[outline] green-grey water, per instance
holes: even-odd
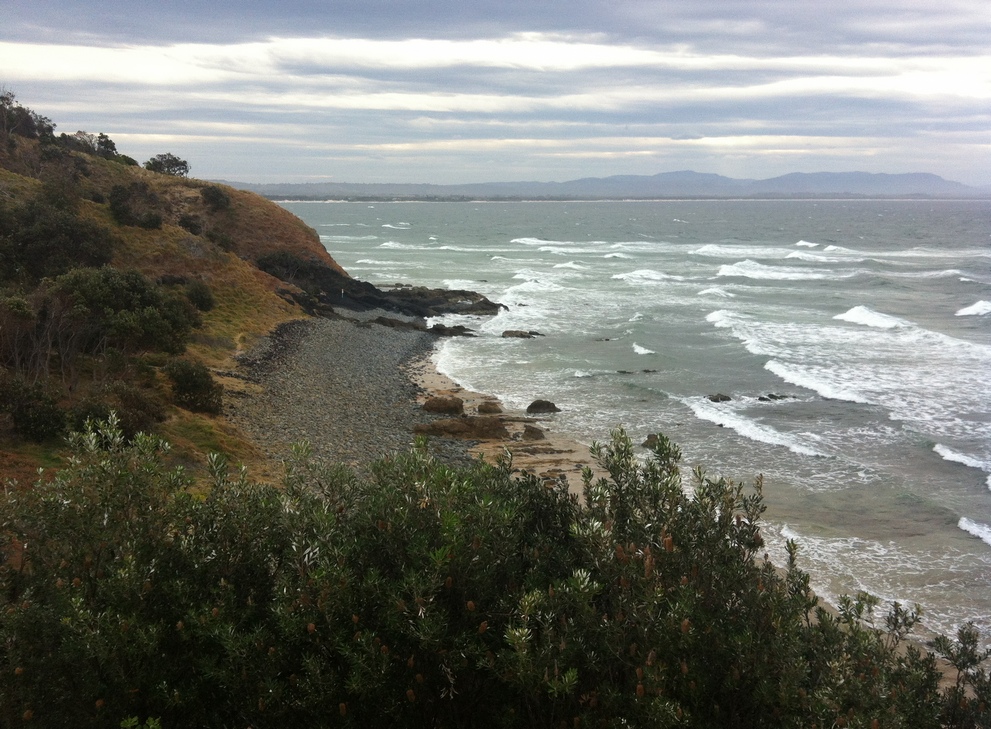
[[[828,597],[863,589],[886,599],[922,605],[929,629],[947,632],[966,619],[991,628],[991,203],[979,201],[669,201],[661,202],[363,203],[283,203],[319,232],[328,250],[352,275],[379,284],[410,283],[477,290],[509,307],[496,318],[456,320],[478,331],[477,338],[445,340],[435,356],[440,369],[467,387],[496,395],[520,408],[540,396],[564,408],[551,426],[588,443],[621,424],[637,439],[660,430],[680,444],[686,464],[741,480],[764,474],[768,510],[765,533],[774,558],[783,559],[785,539],[795,539],[817,591]],[[546,336],[528,340],[502,339],[503,329],[538,330]],[[729,402],[711,402],[709,394],[729,394]]]

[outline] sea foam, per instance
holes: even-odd
[[[961,517],[958,523],[958,527],[962,530],[980,539],[991,547],[991,526],[971,520],[965,517]]]
[[[817,280],[833,278],[846,278],[855,274],[846,274],[838,275],[831,271],[797,267],[769,266],[747,259],[736,263],[721,266],[718,270],[717,276],[726,277],[743,277],[755,279],[774,280]]]
[[[876,328],[887,329],[910,326],[910,323],[899,318],[874,311],[865,306],[860,305],[850,309],[843,313],[832,317],[834,319]]]
[[[991,303],[985,300],[981,300],[970,306],[962,308],[956,312],[955,316],[982,316],[991,313]]]
[[[945,460],[961,464],[973,468],[981,470],[989,474],[987,478],[987,485],[991,490],[991,463],[979,459],[956,451],[941,444],[935,444],[933,450]]]
[[[656,352],[647,348],[641,346],[635,343],[633,343],[632,347],[635,353],[639,355],[644,355],[655,354]]]
[[[689,406],[697,417],[733,430],[742,436],[751,440],[784,447],[799,455],[814,456],[820,456],[825,455],[809,446],[796,437],[782,433],[772,428],[745,417],[729,409],[714,405],[706,398],[687,398],[682,401]]]

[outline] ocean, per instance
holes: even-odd
[[[523,408],[536,397],[552,400],[562,409],[551,425],[585,443],[607,441],[611,430],[621,424],[638,443],[649,433],[663,432],[682,447],[684,465],[748,483],[762,473],[767,510],[764,534],[772,559],[785,562],[785,541],[793,538],[816,591],[828,600],[864,589],[884,600],[922,606],[925,630],[953,634],[960,623],[973,619],[991,644],[991,201],[765,201],[362,203],[282,203],[319,232],[328,251],[351,275],[380,285],[398,283],[476,290],[509,308],[494,318],[450,317],[476,330],[478,337],[443,340],[435,356],[438,368],[465,387],[495,395],[512,407]],[[504,329],[536,330],[545,336],[525,340],[501,338]]]

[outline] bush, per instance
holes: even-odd
[[[221,413],[223,387],[214,381],[210,371],[202,363],[176,359],[166,365],[165,371],[172,383],[174,401],[181,407],[197,412],[216,414]]]
[[[108,420],[113,412],[125,438],[131,442],[139,432],[151,434],[156,424],[164,420],[166,416],[165,408],[157,393],[145,390],[124,380],[117,380],[110,383],[92,396],[84,400],[70,410],[69,419],[74,430],[83,431],[89,421],[95,422]]]
[[[113,422],[71,437],[75,457],[70,466],[32,489],[10,490],[0,505],[0,528],[10,541],[0,574],[0,725],[13,726],[29,711],[38,726],[115,726],[154,718],[164,726],[443,726],[840,727],[987,727],[990,691],[973,630],[940,646],[960,670],[959,692],[940,693],[932,657],[903,643],[916,616],[895,605],[882,628],[872,624],[876,600],[863,596],[843,603],[836,618],[818,610],[794,555],[784,574],[759,557],[761,492],[696,473],[692,495],[682,490],[675,447],[662,439],[652,462],[639,464],[624,433],[596,453],[609,478],[596,481],[586,472],[584,507],[561,485],[513,475],[511,462],[452,469],[430,458],[425,447],[379,462],[365,479],[341,467],[317,467],[297,448],[282,488],[253,484],[211,456],[211,488],[205,498],[192,498],[184,474],[162,466],[163,442],[140,435],[130,447]]]
[[[202,224],[195,216],[184,214],[178,220],[178,225],[193,235],[199,235],[202,231]]]
[[[53,397],[37,384],[29,384],[18,378],[4,378],[0,383],[0,412],[5,411],[10,414],[15,433],[28,440],[41,443],[58,437],[66,433],[67,417],[65,412]]]
[[[187,284],[185,292],[186,296],[196,309],[200,311],[205,312],[212,310],[215,305],[215,299],[209,286],[203,281],[196,280]]]
[[[229,194],[221,187],[214,185],[209,185],[201,188],[201,198],[210,210],[215,213],[229,208],[231,204]]]
[[[173,176],[186,177],[189,172],[189,166],[188,162],[171,153],[162,153],[154,156],[145,163],[145,169],[159,173]]]

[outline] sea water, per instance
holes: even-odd
[[[991,638],[991,201],[766,201],[419,203],[283,203],[319,232],[327,249],[353,276],[379,284],[402,283],[475,290],[509,307],[497,316],[448,318],[475,329],[477,337],[444,340],[436,354],[438,368],[466,387],[496,395],[511,407],[523,408],[535,398],[551,399],[563,409],[550,426],[585,443],[608,440],[611,429],[623,425],[637,443],[649,433],[663,432],[681,446],[685,465],[746,482],[763,473],[767,509],[764,533],[773,559],[784,561],[786,540],[794,539],[816,590],[827,599],[860,590],[922,608],[927,630],[947,633],[971,619]],[[545,336],[525,340],[501,338],[506,329],[536,330]]]

